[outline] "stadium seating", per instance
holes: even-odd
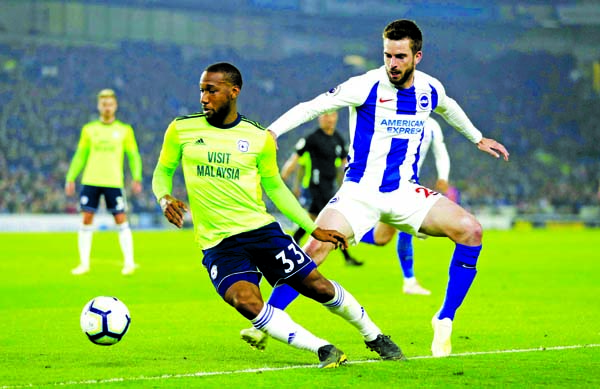
[[[240,103],[241,113],[266,125],[290,107],[328,89],[352,75],[356,70],[343,64],[343,58],[320,55],[292,57],[275,62],[247,60],[231,52],[223,51],[194,56],[186,55],[180,47],[167,45],[161,46],[126,42],[115,48],[0,45],[0,191],[0,213],[76,212],[76,199],[66,199],[63,193],[64,177],[78,140],[81,125],[96,117],[95,95],[100,88],[110,87],[116,89],[119,99],[119,119],[133,124],[144,163],[144,195],[128,198],[134,211],[156,212],[157,208],[150,189],[150,180],[160,147],[164,130],[173,117],[199,110],[198,78],[203,68],[211,62],[228,61],[238,65],[244,76],[244,91]],[[503,142],[511,153],[511,163],[504,164],[482,155],[459,134],[443,125],[452,162],[451,180],[461,190],[463,203],[469,207],[511,205],[521,213],[557,212],[576,213],[582,206],[597,204],[599,160],[593,155],[600,141],[600,112],[596,107],[599,99],[589,94],[572,73],[575,65],[571,57],[559,57],[544,53],[524,54],[509,52],[503,57],[485,63],[464,53],[460,67],[448,69],[444,63],[431,60],[423,64],[422,69],[439,77],[451,95],[463,106],[476,125],[487,135]],[[295,133],[280,138],[280,159],[287,158],[298,136],[312,128],[312,124]],[[426,163],[422,183],[432,185],[434,177],[434,165]],[[457,58],[457,52],[447,53],[438,48],[434,58]],[[341,114],[340,127],[344,136],[347,119]],[[178,196],[186,196],[179,188]]]

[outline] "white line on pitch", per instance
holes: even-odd
[[[11,386],[1,386],[0,389],[14,389],[43,386],[61,386],[84,385],[102,384],[120,382],[149,381],[170,379],[230,375],[238,374],[279,371],[314,368],[317,365],[293,365],[282,367],[270,367],[225,371],[202,372],[175,374],[166,374],[158,376],[146,376],[130,377],[126,378],[120,377],[104,379],[96,379],[76,381],[68,381],[55,383],[39,384],[31,384]],[[490,351],[469,352],[453,354],[450,357],[474,356],[496,354],[522,353],[561,350],[591,348],[595,348],[600,347],[600,344],[588,344],[586,345],[576,345],[545,347],[522,349],[496,350]],[[378,363],[383,361],[376,359],[350,361],[346,364],[355,364]],[[433,359],[433,356],[415,356],[408,359]]]

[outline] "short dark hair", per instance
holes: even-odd
[[[216,63],[208,66],[205,70],[205,72],[221,73],[224,74],[226,80],[235,86],[238,86],[241,90],[243,82],[241,72],[233,65],[229,63],[223,62],[219,62],[221,63]]]
[[[383,39],[400,40],[407,38],[411,40],[411,47],[413,54],[421,50],[423,40],[421,31],[415,22],[410,20],[403,19],[399,20],[396,20],[388,24],[383,31]]]

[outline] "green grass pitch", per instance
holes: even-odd
[[[378,325],[398,343],[409,358],[409,362],[370,362],[376,355],[367,350],[355,329],[316,303],[302,298],[292,304],[287,312],[300,324],[344,350],[352,364],[325,371],[314,368],[317,357],[271,340],[265,352],[254,351],[239,339],[239,330],[250,324],[222,301],[214,291],[193,242],[192,231],[134,232],[136,258],[141,268],[130,278],[120,275],[122,263],[116,232],[101,232],[94,234],[91,274],[73,277],[69,270],[77,265],[76,233],[46,234],[0,234],[0,388],[64,385],[78,387],[93,383],[108,387],[312,387],[519,386],[600,387],[600,230],[486,231],[478,276],[454,323],[453,352],[460,355],[442,359],[430,358],[431,317],[443,300],[452,245],[447,239],[432,238],[415,242],[416,272],[422,284],[432,290],[432,296],[408,296],[401,294],[401,275],[393,244],[380,248],[361,244],[350,251],[366,263],[362,268],[346,267],[340,253],[333,253],[321,269],[327,277],[337,280],[361,302]],[[79,328],[79,314],[86,301],[97,295],[114,295],[126,303],[132,315],[131,329],[121,343],[110,347],[97,346],[88,341]],[[522,350],[546,347],[545,351],[498,353],[502,350]],[[271,288],[263,282],[263,296],[267,296]],[[587,345],[587,347],[556,349],[552,347]]]

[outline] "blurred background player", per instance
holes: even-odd
[[[346,163],[347,149],[345,141],[336,130],[338,118],[338,113],[334,111],[320,115],[318,119],[319,127],[307,137],[299,140],[296,145],[296,150],[282,168],[281,176],[285,181],[292,173],[296,172],[296,180],[293,188],[295,194],[299,199],[302,194],[299,188],[300,180],[308,191],[306,198],[310,217],[314,220],[335,194],[343,175],[343,167]],[[358,266],[364,264],[351,256],[347,249],[341,249],[347,265]],[[296,242],[300,241],[307,231],[299,227],[293,235]]]
[[[100,197],[104,197],[107,210],[113,214],[118,231],[119,241],[124,258],[122,274],[127,275],[133,273],[135,269],[132,234],[125,214],[126,208],[123,167],[124,152],[127,154],[132,177],[132,191],[135,195],[141,192],[142,170],[142,163],[133,129],[130,125],[117,120],[115,115],[118,107],[116,95],[112,89],[102,89],[97,96],[98,110],[100,114],[99,119],[88,123],[82,127],[79,143],[66,176],[65,192],[67,196],[73,196],[75,192],[75,180],[83,168],[84,172],[81,181],[83,186],[80,194],[79,205],[83,217],[83,221],[78,233],[78,244],[80,263],[71,273],[77,275],[89,272],[90,266],[90,256],[92,241],[94,215],[98,208]]]
[[[418,161],[417,173],[418,175],[416,182],[418,183],[422,165],[427,155],[430,145],[432,147],[437,173],[437,179],[435,188],[439,193],[447,194],[449,187],[448,180],[450,168],[450,158],[445,144],[442,130],[438,122],[430,116],[425,123],[423,139],[421,145],[421,157]],[[397,242],[397,253],[404,278],[403,283],[403,291],[405,294],[420,295],[429,295],[432,293],[420,285],[416,278],[414,270],[414,257],[412,239],[412,235],[399,230]],[[375,227],[365,234],[360,242],[382,246],[390,242],[397,230],[392,226],[379,222]]]

